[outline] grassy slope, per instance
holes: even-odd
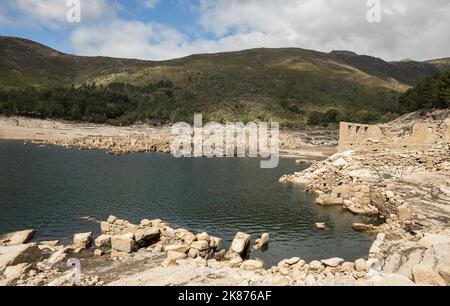
[[[42,87],[63,86],[95,81],[100,84],[107,84],[116,81],[130,83],[134,85],[143,85],[165,79],[171,80],[178,92],[187,92],[190,98],[183,102],[195,111],[200,111],[208,115],[213,119],[237,119],[269,115],[278,119],[300,121],[304,119],[303,111],[325,111],[332,108],[345,112],[354,112],[363,109],[385,112],[395,110],[398,96],[423,78],[435,72],[437,65],[443,66],[442,60],[438,63],[390,63],[368,56],[361,56],[348,52],[333,52],[329,54],[314,51],[293,48],[279,49],[257,49],[226,53],[189,56],[181,59],[158,62],[118,59],[99,57],[82,57],[63,54],[31,41],[16,38],[0,37],[0,88],[12,88],[28,86]],[[292,112],[292,107],[301,110]]]

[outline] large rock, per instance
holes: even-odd
[[[23,263],[32,263],[41,259],[42,255],[37,245],[33,243],[29,244],[16,245],[4,247],[0,247],[0,274],[4,271],[6,267],[12,265],[12,266],[17,265]]]
[[[203,233],[197,234],[196,237],[198,241],[205,241],[210,242],[211,237],[206,233],[205,232]]]
[[[229,262],[228,265],[230,268],[239,268],[243,262],[243,259],[240,257],[236,257],[232,258]]]
[[[344,259],[340,258],[330,258],[332,259],[322,260],[320,261],[327,266],[332,267],[336,267],[343,263],[344,261]]]
[[[86,249],[90,247],[92,243],[92,232],[87,232],[89,233],[83,233],[75,234],[73,239],[73,243],[75,248]]]
[[[419,285],[440,286],[445,286],[446,284],[445,280],[435,271],[430,267],[429,266],[421,265],[417,265],[412,268],[411,272],[413,277],[414,282]]]
[[[186,253],[189,251],[190,247],[189,245],[185,244],[174,244],[176,245],[171,245],[164,247],[164,251],[167,253],[171,251],[179,252],[182,253]]]
[[[263,233],[261,237],[262,238],[257,239],[256,242],[256,249],[263,248],[267,247],[270,241],[270,234],[268,233]]]
[[[209,249],[209,242],[205,240],[201,240],[199,241],[195,241],[191,243],[190,247],[196,249],[200,251],[205,251]]]
[[[297,257],[293,257],[284,261],[285,263],[291,266],[297,264],[299,261],[300,263],[301,258]]]
[[[354,262],[354,267],[357,272],[362,272],[367,270],[367,264],[365,260],[363,259],[359,259]]]
[[[26,263],[22,263],[14,266],[8,266],[5,270],[3,274],[3,275],[6,279],[6,285],[11,285],[15,283],[21,276],[29,271],[31,265]]]
[[[49,265],[53,265],[57,263],[62,262],[67,256],[68,251],[72,249],[69,247],[65,247],[58,250],[51,255],[50,256],[47,261]]]
[[[107,222],[110,224],[114,224],[117,219],[118,221],[118,218],[112,215],[108,217]]]
[[[110,247],[111,245],[111,236],[109,235],[101,235],[96,239],[95,240],[95,246],[98,248],[103,248]]]
[[[365,231],[369,229],[370,228],[369,225],[361,223],[353,223],[352,228],[356,231]]]
[[[103,221],[100,225],[102,235],[103,234],[108,234],[110,232],[111,228],[111,227],[110,223]]]
[[[247,260],[243,262],[240,267],[241,267],[241,269],[248,271],[254,271],[259,270],[263,268],[263,264],[261,261],[253,260]]]
[[[160,229],[155,227],[151,227],[151,228],[138,229],[136,232],[135,236],[135,240],[139,243],[145,242],[149,242],[158,239],[160,236]]]
[[[221,251],[222,249],[223,243],[223,239],[221,238],[214,237],[210,237],[210,247],[215,250],[217,251]]]
[[[322,272],[325,268],[325,267],[320,261],[314,260],[316,261],[313,261],[309,264],[309,268],[314,271],[317,272]]]
[[[24,244],[30,241],[33,237],[36,231],[32,230],[25,230],[23,231],[19,231],[5,234],[0,236],[0,245],[8,246]]]
[[[230,249],[231,251],[240,255],[245,255],[246,252],[249,246],[251,238],[251,236],[245,233],[239,232],[235,237],[232,242]]]
[[[132,253],[134,249],[135,243],[135,241],[128,235],[119,235],[111,237],[111,241],[112,249],[119,252],[128,253]]]
[[[186,253],[184,253],[173,251],[169,251],[167,254],[167,258],[162,262],[161,266],[164,267],[176,266],[178,260],[183,260],[187,258],[187,257]]]

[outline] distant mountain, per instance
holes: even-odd
[[[411,60],[398,61],[394,62],[387,62],[381,59],[369,56],[361,55],[347,51],[334,51],[329,54],[333,56],[338,60],[341,60],[354,67],[369,74],[390,82],[399,82],[413,86],[416,85],[425,78],[433,75],[443,70],[450,69],[450,62],[443,63],[437,62],[440,60],[424,62],[419,62]]]
[[[72,83],[81,82],[85,79],[97,76],[135,69],[147,65],[145,61],[117,59],[102,57],[82,57],[65,54],[57,51],[35,42],[29,40],[18,38],[0,36],[0,87],[13,88],[28,86],[42,87],[61,86],[66,86]]]
[[[295,48],[271,49],[256,49],[225,53],[193,55],[184,58],[165,61],[148,61],[102,57],[86,57],[64,54],[32,41],[9,37],[0,37],[0,88],[9,89],[30,86],[41,88],[76,85],[94,83],[116,89],[120,87],[109,84],[123,83],[136,87],[145,87],[163,80],[171,83],[168,101],[176,101],[177,108],[181,105],[185,116],[201,111],[210,120],[230,120],[237,119],[248,120],[272,118],[287,123],[306,123],[311,113],[324,113],[329,110],[336,110],[341,114],[354,115],[361,111],[365,114],[372,112],[380,114],[399,112],[398,96],[425,78],[447,68],[448,59],[425,62],[388,62],[369,56],[362,56],[350,51],[336,51],[325,53]],[[156,103],[155,97],[143,90],[127,90],[134,93],[131,98],[136,105]],[[148,113],[165,113],[164,118],[179,119],[180,109],[164,108],[165,102],[158,101],[158,112],[152,111]],[[136,118],[144,119],[149,117],[137,108],[132,114],[122,114],[129,119]],[[107,114],[99,117],[108,118]]]

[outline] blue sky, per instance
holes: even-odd
[[[81,23],[71,23],[67,22],[67,0],[11,0],[0,2],[0,34],[32,39],[61,51],[83,55],[99,55],[157,60],[180,57],[195,53],[208,53],[262,47],[296,47],[328,52],[338,49],[351,50],[361,54],[368,54],[390,60],[409,58],[421,60],[450,56],[450,39],[447,32],[450,27],[450,0],[421,1],[417,0],[226,0],[81,0]],[[370,23],[366,16],[375,6],[380,10],[380,22]]]

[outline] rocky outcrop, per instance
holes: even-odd
[[[75,248],[80,249],[86,249],[90,247],[92,243],[92,232],[87,232],[89,233],[83,233],[75,234],[73,240],[73,244]]]
[[[33,237],[36,231],[32,230],[25,230],[23,231],[19,231],[11,233],[8,233],[0,236],[0,246],[8,246],[24,244],[30,241]]]
[[[9,266],[13,266],[24,263],[31,263],[39,260],[42,256],[40,251],[36,244],[21,244],[19,245],[14,245],[10,246],[0,247],[0,273],[4,272],[5,269]]]

